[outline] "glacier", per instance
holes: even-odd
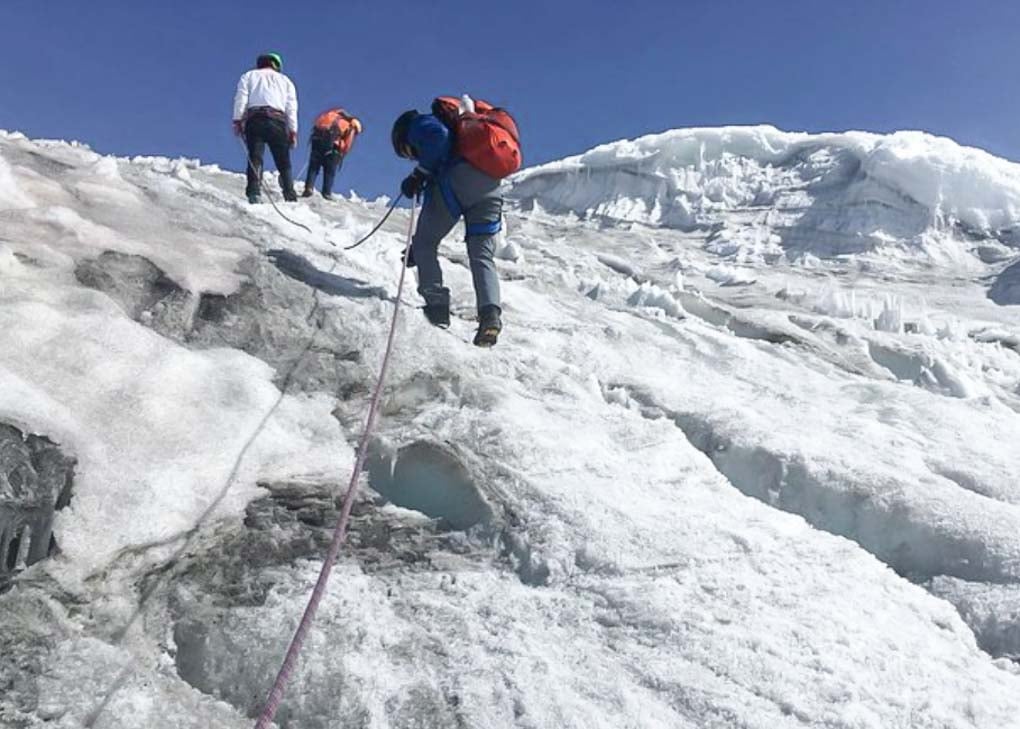
[[[834,257],[879,251],[887,256],[920,253],[931,259],[964,265],[960,251],[981,248],[990,257],[1020,246],[1016,225],[1020,212],[1020,167],[980,150],[960,146],[951,140],[913,131],[882,135],[859,132],[836,134],[788,133],[766,126],[676,130],[601,146],[581,155],[526,170],[515,178],[514,193],[530,210],[536,203],[546,210],[681,229],[710,229],[713,250],[741,260],[773,261],[777,258]]]
[[[456,315],[448,333],[426,326],[415,294],[405,294],[394,361],[350,536],[277,721],[280,727],[841,727],[1020,727],[1020,326],[1017,291],[1020,166],[922,133],[806,135],[756,127],[682,130],[607,145],[515,176],[500,255],[507,329],[491,352],[471,347],[473,299],[463,246],[452,237],[442,247]],[[186,159],[106,157],[83,145],[0,132],[0,609],[0,725],[15,727],[251,727],[304,606],[338,510],[393,307],[408,212],[400,209],[369,244],[344,252],[385,213],[389,200],[321,202],[286,208],[311,234],[242,199],[242,176]],[[14,516],[48,504],[54,542],[44,558]]]

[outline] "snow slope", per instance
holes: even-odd
[[[398,352],[352,533],[279,719],[287,727],[1020,727],[1020,670],[1014,662],[1020,576],[1020,452],[1020,338],[1014,309],[986,297],[988,265],[966,241],[1008,254],[1015,171],[1007,163],[911,137],[805,137],[761,129],[675,132],[676,150],[640,140],[521,174],[501,251],[507,330],[491,352],[471,348],[470,278],[459,242],[447,241],[445,270],[461,316],[447,334],[429,328],[411,307],[400,318]],[[240,199],[241,177],[183,160],[102,158],[83,147],[3,135],[0,149],[0,421],[50,438],[76,460],[73,500],[56,518],[60,553],[21,572],[0,601],[0,719],[9,726],[79,726],[105,696],[96,727],[244,727],[258,707],[306,600],[351,462],[391,308],[406,212],[397,213],[372,243],[341,253],[382,215],[386,201],[288,206],[311,235]],[[801,256],[779,255],[804,216],[788,201],[820,194],[803,164],[783,165],[795,148],[832,181],[812,226],[834,236],[816,240],[801,226]],[[864,226],[855,210],[868,189],[899,198],[891,177],[868,181],[891,168],[915,171],[910,202]],[[934,166],[961,189],[936,212],[923,192]],[[646,194],[653,180],[688,181],[685,204]],[[842,143],[845,155],[876,155],[864,180],[831,159]],[[984,192],[965,184],[971,173],[986,180]],[[638,156],[649,175],[624,170]],[[702,172],[683,166],[702,155]]]

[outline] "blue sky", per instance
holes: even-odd
[[[337,187],[370,196],[395,191],[408,166],[389,149],[389,129],[395,115],[410,107],[425,108],[433,95],[466,91],[508,107],[521,125],[526,163],[538,163],[577,153],[603,142],[681,126],[768,123],[793,131],[925,129],[1020,160],[1020,2],[921,0],[722,0],[602,1],[558,0],[473,3],[449,0],[324,2],[96,0],[5,0],[0,16],[4,61],[0,68],[0,127],[39,137],[80,139],[101,152],[195,157],[240,171],[244,162],[229,129],[230,103],[236,81],[262,49],[278,50],[298,87],[303,138],[316,111],[339,103],[361,117],[367,130],[348,160]],[[297,170],[305,164],[303,143],[294,159]]]

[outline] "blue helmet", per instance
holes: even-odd
[[[394,151],[399,157],[411,159],[414,155],[412,150],[407,140],[409,127],[411,123],[420,113],[415,110],[408,110],[401,114],[394,123],[391,134],[391,139]]]

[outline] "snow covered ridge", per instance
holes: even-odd
[[[720,252],[765,260],[785,254],[790,258],[806,254],[824,257],[873,251],[926,253],[937,259],[954,260],[986,243],[986,256],[1020,244],[1020,166],[977,149],[962,146],[949,139],[911,130],[887,135],[858,132],[815,134],[784,132],[770,126],[681,129],[603,145],[577,156],[525,170],[513,178],[513,195],[527,207],[537,205],[546,210],[684,229],[717,228],[710,243]]]

